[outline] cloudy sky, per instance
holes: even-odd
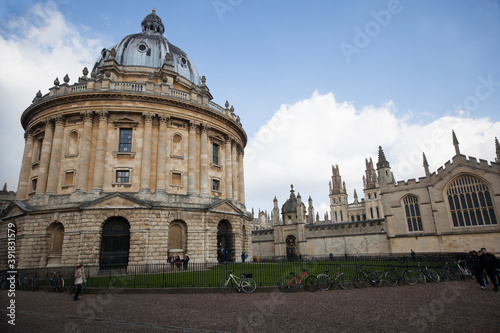
[[[92,67],[102,48],[112,46],[129,34],[140,32],[142,19],[154,8],[165,24],[165,36],[189,55],[201,75],[205,75],[215,103],[223,105],[227,99],[240,117],[248,136],[245,159],[246,209],[271,210],[274,195],[281,206],[288,197],[291,183],[306,202],[310,195],[322,218],[329,205],[328,190],[332,165],[338,165],[352,201],[355,188],[361,199],[365,159],[370,158],[377,162],[378,146],[382,146],[396,178],[400,180],[423,177],[422,152],[426,154],[432,173],[455,155],[451,140],[452,128],[456,132],[462,153],[491,161],[495,160],[494,139],[500,136],[500,6],[499,0],[463,1],[363,1],[223,0],[147,1],[5,0],[0,3],[0,140],[0,183],[8,183],[9,190],[16,190],[24,143],[20,117],[39,89],[45,95],[56,77],[62,78],[67,73],[74,83],[85,66]]]

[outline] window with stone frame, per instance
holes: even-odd
[[[493,195],[489,187],[483,180],[471,175],[460,175],[451,181],[447,189],[448,203],[452,221],[454,227],[469,227],[480,226],[497,225],[498,223],[492,199]]]
[[[218,179],[212,179],[212,191],[215,192],[219,192],[220,194],[220,180]]]
[[[131,128],[120,128],[119,135],[119,145],[118,150],[119,152],[123,152],[130,153],[132,150],[132,133],[133,129]]]
[[[37,186],[37,179],[38,181],[37,177],[35,177],[31,179],[31,192],[36,192]]]
[[[412,195],[407,195],[403,200],[403,202],[405,209],[406,220],[409,232],[423,231],[423,226],[421,216],[418,199],[417,197]]]
[[[215,143],[213,143],[212,146],[212,163],[216,165],[219,165],[219,148],[220,148],[219,144]]]
[[[116,183],[130,183],[130,170],[116,170]]]
[[[182,174],[183,173],[179,172],[172,171],[171,174],[171,181],[170,185],[173,186],[182,186]]]

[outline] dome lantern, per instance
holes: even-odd
[[[163,34],[165,29],[164,30],[164,26],[160,17],[156,15],[156,11],[153,7],[152,13],[146,16],[143,20],[141,24],[143,33],[148,33],[146,32],[154,33]]]

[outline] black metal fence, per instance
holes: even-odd
[[[115,268],[111,267],[85,266],[85,270],[88,281],[88,287],[95,288],[178,288],[201,287],[217,287],[220,279],[226,275],[228,271],[232,271],[236,276],[245,273],[251,273],[259,286],[277,286],[282,278],[292,273],[299,274],[305,269],[314,276],[327,270],[340,270],[347,273],[355,273],[362,266],[370,266],[382,271],[394,266],[408,265],[410,267],[416,267],[419,261],[434,267],[439,267],[445,262],[455,261],[466,258],[466,254],[460,253],[426,253],[413,256],[409,255],[357,256],[331,256],[314,260],[303,260],[293,261],[265,259],[243,263],[222,263],[218,262],[206,263],[198,263],[190,261],[188,265],[182,265],[178,266],[167,263],[131,265]],[[56,273],[64,277],[66,287],[73,282],[73,273],[76,267],[51,267],[49,268],[22,269],[17,270],[17,275],[21,277],[38,274],[41,286]],[[2,271],[4,277],[7,271]]]

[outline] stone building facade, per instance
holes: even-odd
[[[124,267],[128,265],[165,262],[170,255],[189,256],[192,261],[215,261],[220,248],[251,253],[251,216],[245,209],[243,151],[248,139],[238,117],[227,101],[224,108],[213,102],[205,77],[200,77],[195,66],[187,54],[164,38],[164,25],[154,10],[141,22],[142,32],[127,36],[115,46],[103,49],[91,73],[85,68],[77,83],[69,84],[69,76],[65,76],[62,83],[57,79],[47,95],[39,91],[32,103],[22,114],[21,122],[25,132],[25,146],[16,199],[6,209],[2,217],[0,238],[5,238],[6,223],[13,222],[16,227],[16,252],[18,268],[57,266],[71,266],[80,263],[104,267]],[[0,253],[7,253],[6,242],[0,239]],[[0,267],[6,266],[5,255],[0,257]]]
[[[376,170],[371,159],[366,161],[366,170],[363,179],[365,198],[358,201],[357,195],[349,204],[345,183],[341,179],[338,165],[332,168],[332,179],[330,183],[330,216],[321,221],[313,219],[314,214],[311,197],[307,209],[298,194],[296,198],[292,185],[290,197],[282,207],[281,214],[275,197],[271,222],[258,221],[252,233],[252,252],[262,258],[295,258],[300,255],[305,258],[335,256],[369,255],[409,253],[412,248],[416,252],[430,252],[439,253],[462,252],[485,247],[491,252],[500,251],[499,209],[500,205],[500,143],[495,139],[496,160],[491,162],[462,155],[454,131],[452,137],[456,155],[436,172],[431,173],[424,153],[423,158],[425,177],[396,182],[383,150],[379,148]]]

